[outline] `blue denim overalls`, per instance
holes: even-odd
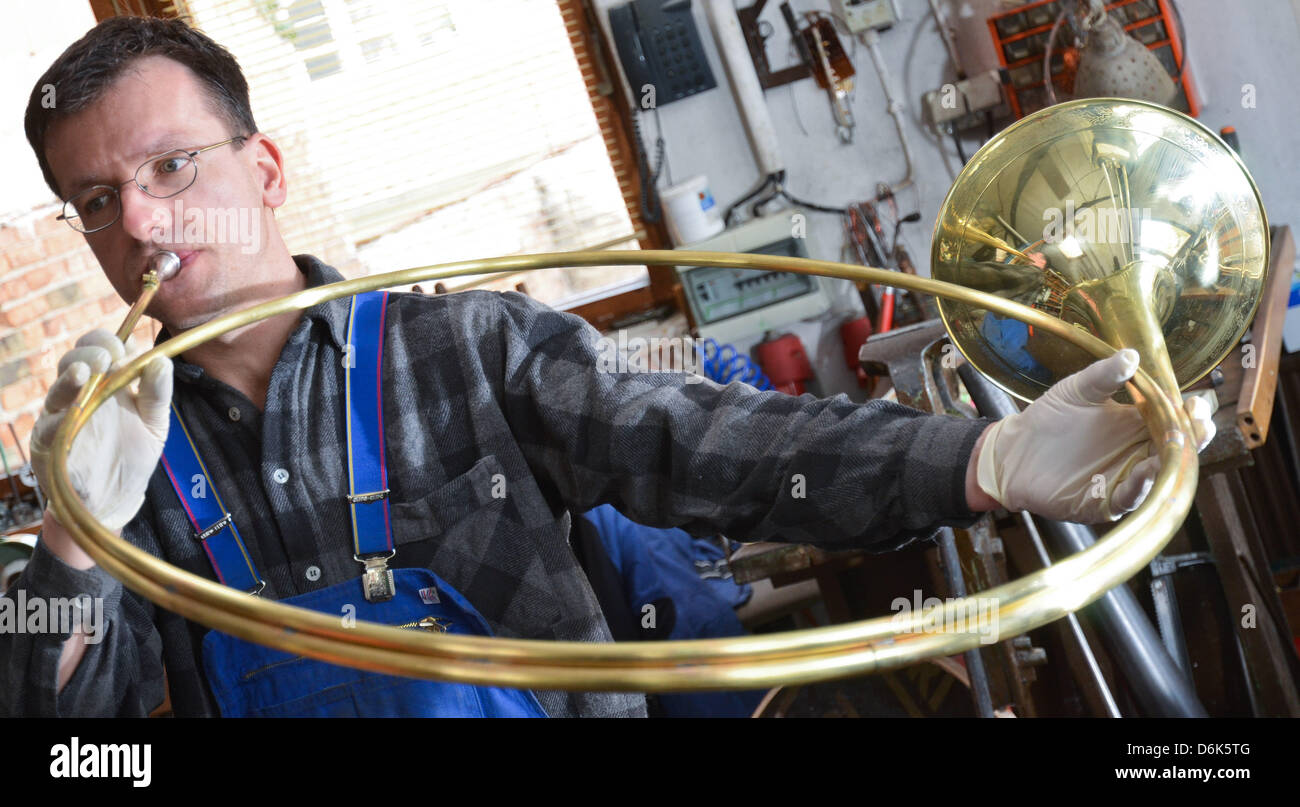
[[[490,636],[490,626],[467,600],[430,570],[419,568],[388,569],[387,562],[394,556],[384,455],[381,376],[386,292],[370,292],[353,297],[348,328],[348,351],[345,355],[349,477],[355,558],[365,566],[362,578],[286,599],[288,604],[345,618],[441,632]],[[430,681],[374,673],[335,665],[260,646],[213,630],[202,640],[203,662],[210,687],[223,716],[306,717],[310,716],[503,717],[546,717],[532,691]],[[265,587],[230,515],[226,512],[174,403],[162,463],[220,582],[255,595]]]

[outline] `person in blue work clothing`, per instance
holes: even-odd
[[[121,390],[95,414],[68,456],[69,481],[98,521],[171,564],[260,596],[417,629],[594,642],[610,640],[609,626],[569,542],[573,517],[607,504],[639,524],[735,538],[892,550],[1000,505],[1075,521],[1111,520],[1141,502],[1155,469],[1145,428],[1133,410],[1109,399],[1136,368],[1127,350],[1062,381],[1024,412],[997,422],[928,415],[894,404],[792,396],[671,375],[603,372],[592,327],[518,294],[474,291],[452,295],[366,294],[263,320],[145,368],[136,391]],[[26,113],[26,133],[49,185],[123,300],[135,300],[149,256],[170,249],[182,263],[149,306],[166,339],[221,315],[342,277],[316,257],[291,254],[275,223],[289,190],[281,150],[254,122],[245,79],[228,51],[179,21],[114,18],[98,25],[61,55],[35,85]],[[32,561],[6,597],[102,597],[106,627],[94,640],[80,631],[0,634],[0,712],[12,715],[146,715],[163,700],[164,669],[175,715],[645,715],[645,699],[636,693],[529,692],[410,681],[346,670],[244,644],[153,605],[99,569],[49,512]],[[121,341],[94,330],[62,358],[32,437],[32,462],[42,483],[49,484],[50,439],[82,384],[126,355]],[[227,240],[180,237],[168,218],[179,198],[187,209],[255,216],[257,248]],[[378,130],[372,142],[376,170],[401,170],[402,154],[388,152]],[[1107,478],[1105,496],[1091,495],[1095,473]],[[54,86],[57,104],[41,103]]]

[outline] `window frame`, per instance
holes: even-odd
[[[640,209],[641,183],[637,167],[637,153],[633,139],[631,121],[634,113],[621,89],[621,78],[612,61],[614,50],[601,27],[595,21],[596,12],[589,0],[557,0],[599,127],[641,249],[672,249],[672,244],[663,222],[644,222]],[[649,284],[566,309],[586,319],[598,329],[605,330],[619,320],[661,307],[683,310],[680,282],[673,266],[649,266]]]
[[[672,245],[663,222],[644,222],[640,211],[641,185],[631,125],[633,112],[621,87],[621,79],[611,60],[614,49],[596,20],[591,0],[556,0],[611,163],[633,226],[633,235],[641,249],[670,249]],[[619,321],[659,308],[685,310],[681,287],[673,266],[651,266],[647,268],[649,281],[644,285],[580,303],[565,309],[584,318],[596,328],[606,330]],[[174,18],[188,16],[184,0],[88,0],[97,21],[123,15]]]

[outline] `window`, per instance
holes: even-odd
[[[496,255],[638,246],[624,188],[620,186],[559,6],[536,0],[436,0],[402,4],[355,0],[187,0],[180,9],[191,22],[233,52],[247,75],[259,126],[284,149],[290,183],[290,200],[276,215],[291,250],[316,254],[352,276]],[[523,281],[530,295],[560,307],[626,290],[650,286],[645,267],[595,267],[447,280],[449,290],[470,286],[508,289]]]
[[[388,55],[396,55],[397,50],[391,36],[383,36],[369,39],[362,42],[361,47],[367,63],[374,63]]]
[[[321,0],[299,0],[284,8],[277,1],[260,5],[264,13],[274,17],[277,29],[286,40],[299,50],[308,50],[333,42]]]

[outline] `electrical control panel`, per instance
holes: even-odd
[[[738,343],[797,321],[818,316],[833,307],[829,279],[789,272],[711,267],[678,266],[677,270],[700,337],[711,337],[725,343]],[[788,210],[741,224],[710,239],[688,245],[691,250],[808,257],[804,238],[793,235],[792,217],[800,211]]]
[[[698,314],[697,324],[710,325],[727,318],[773,305],[779,302],[815,291],[811,276],[783,272],[735,269],[724,267],[700,267],[691,272],[688,293]],[[760,248],[752,251],[764,254],[785,254],[787,244],[779,243],[771,249]]]

